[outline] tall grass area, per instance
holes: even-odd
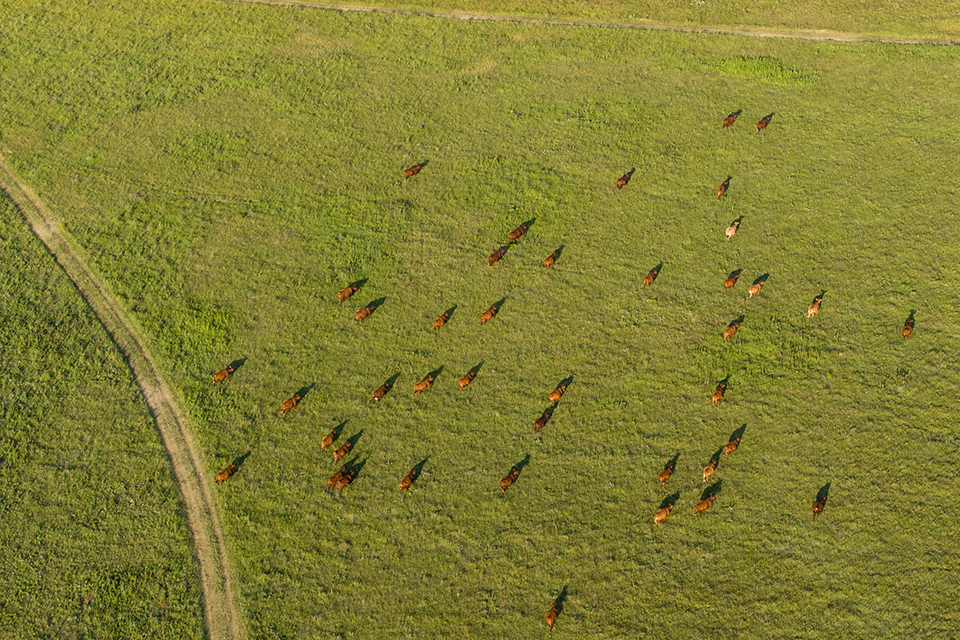
[[[0,205],[0,363],[0,567],[0,627],[7,638],[203,638],[203,623],[198,569],[186,521],[163,447],[126,366],[95,317],[4,195]]]
[[[777,0],[688,0],[681,2],[665,2],[653,0],[563,0],[536,3],[519,0],[486,0],[480,3],[467,0],[364,0],[342,3],[307,0],[323,4],[345,4],[433,11],[461,11],[475,13],[492,13],[539,18],[565,18],[633,23],[661,23],[708,27],[749,27],[762,29],[819,31],[826,30],[879,36],[940,38],[956,40],[960,35],[960,4],[955,0],[944,2],[926,2],[922,0],[907,0],[899,2],[860,2],[853,0],[805,0],[801,2],[784,2]]]
[[[957,590],[957,372],[948,358],[960,348],[957,193],[960,91],[956,48],[853,46],[608,30],[469,23],[218,4],[156,3],[18,12],[3,35],[0,147],[16,170],[50,204],[142,328],[191,417],[212,475],[239,454],[251,455],[217,493],[251,638],[528,637],[544,632],[544,614],[565,585],[570,595],[553,633],[558,637],[943,637],[960,627],[953,601]],[[351,460],[364,462],[359,478],[338,497],[323,490],[336,466],[319,439],[345,421],[339,443],[360,433]],[[740,450],[719,464],[720,493],[712,510],[694,519],[702,466],[744,424]],[[540,436],[532,428],[556,383],[571,374],[575,379]],[[534,218],[530,231],[496,266],[485,264],[515,226]],[[209,374],[236,359],[246,359],[228,383],[211,386]],[[655,529],[651,518],[663,499],[680,491],[672,516]],[[530,463],[505,495],[496,482],[529,453]],[[407,493],[396,491],[400,478],[425,457],[424,473]],[[381,403],[370,402],[371,390],[399,372],[396,386]],[[281,419],[280,402],[314,383],[298,407]],[[335,292],[363,277],[367,284],[340,308]],[[678,470],[662,490],[656,474],[679,451]],[[432,389],[414,397],[413,383],[442,365]],[[829,482],[826,512],[814,522],[811,502]],[[381,297],[384,305],[358,325],[352,312]],[[722,342],[722,329],[742,313],[744,322],[733,342]],[[505,297],[497,319],[480,327],[478,314]],[[482,361],[477,379],[461,392],[455,380]],[[709,394],[729,375],[726,399],[712,408]],[[721,283],[735,268],[744,270],[739,285],[725,294]],[[917,331],[904,343],[899,329],[914,309]],[[456,303],[448,326],[432,333],[431,321]],[[825,289],[821,314],[808,321],[805,309]],[[763,292],[750,301],[745,288],[768,272]],[[641,290],[642,276],[664,263],[653,287]],[[404,182],[401,169],[427,160],[420,174]],[[564,252],[549,271],[540,262],[561,244]],[[742,215],[740,231],[727,243],[722,231]],[[614,181],[635,166],[632,181],[619,192]],[[756,134],[754,122],[774,112],[767,132]],[[744,110],[734,127],[720,130],[723,117]],[[733,180],[724,200],[715,191],[728,175]]]

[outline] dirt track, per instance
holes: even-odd
[[[784,30],[744,27],[709,27],[647,22],[626,22],[533,17],[453,11],[407,9],[312,2],[308,0],[220,0],[226,2],[304,8],[332,11],[373,13],[393,15],[444,18],[467,21],[510,22],[529,24],[668,31],[689,33],[742,36],[755,38],[790,39],[855,43],[915,44],[956,45],[960,42],[946,38],[909,38],[876,36],[821,30]]]
[[[35,234],[44,244],[101,322],[127,362],[154,418],[173,467],[175,478],[182,495],[200,565],[207,635],[210,640],[234,640],[241,637],[240,618],[231,586],[230,571],[219,522],[211,492],[211,476],[204,468],[191,432],[168,387],[159,373],[141,337],[110,292],[90,269],[72,244],[69,237],[51,213],[28,187],[19,181],[4,160],[0,157],[0,185],[8,194],[27,220]]]

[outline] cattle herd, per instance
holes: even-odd
[[[702,471],[702,484],[706,484],[717,469],[721,455],[728,456],[737,450],[743,433],[742,427],[731,435],[730,440],[712,456]],[[546,425],[572,380],[571,376],[561,382],[547,397],[551,404],[534,423],[534,429],[538,434]],[[342,492],[356,478],[359,468],[347,463],[328,479],[327,489]],[[527,233],[532,222],[526,222],[510,232],[507,243],[488,256],[488,264],[493,265],[503,259],[510,247]],[[504,492],[516,482],[527,460],[513,466],[499,482],[500,491]],[[695,517],[710,509],[718,494],[708,488],[694,507]],[[566,588],[546,614],[546,624],[551,631],[563,606]],[[422,462],[400,479],[399,491],[410,489],[422,471]],[[675,501],[668,498],[654,514],[654,524],[658,525],[670,515]],[[813,506],[813,518],[823,512],[827,498],[827,485],[817,493]],[[356,323],[362,322],[375,312],[380,303],[374,302],[356,311],[353,317]],[[679,453],[658,474],[658,483],[662,486],[672,477]],[[340,306],[358,291],[364,280],[348,286],[337,293]],[[281,403],[279,413],[284,416],[295,408],[302,398],[301,392]],[[437,372],[432,372],[414,385],[414,395],[429,390]],[[730,323],[723,333],[723,341],[733,340],[743,320],[742,316]],[[216,474],[216,483],[220,484],[229,479],[238,469],[235,461]],[[380,401],[391,389],[395,380],[389,380],[373,390],[372,401]],[[814,297],[807,311],[807,317],[812,318],[819,314],[825,291]],[[479,316],[480,325],[495,319],[502,302],[497,302]],[[354,444],[352,439],[332,452],[336,464],[349,454]],[[718,383],[712,395],[712,406],[722,401],[727,388],[727,379]],[[213,374],[213,383],[223,383],[234,373],[235,367],[231,365]],[[769,275],[764,273],[748,289],[749,299],[759,294]],[[652,268],[643,279],[642,288],[652,287],[663,264]],[[321,449],[330,448],[339,436],[339,426],[321,440]],[[736,286],[741,270],[731,272],[722,285],[726,292]],[[423,162],[402,171],[404,181],[419,174],[427,163]],[[439,331],[452,315],[452,308],[434,320],[431,330]],[[914,314],[913,310],[902,328],[903,339],[907,340],[914,328]],[[458,380],[461,391],[470,384],[477,374],[476,367]],[[733,126],[742,111],[738,110],[723,118],[721,129]],[[738,231],[742,220],[737,218],[725,231],[726,240],[731,240]],[[551,268],[559,258],[562,247],[546,257],[542,263],[546,269]],[[631,170],[615,181],[618,191],[628,185],[635,169]],[[726,196],[733,176],[728,176],[717,189],[718,199]],[[757,133],[764,131],[772,121],[772,112],[757,122]]]

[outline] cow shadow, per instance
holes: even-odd
[[[911,310],[911,311],[908,317],[905,322],[905,326],[908,324],[916,322],[915,321],[915,316],[916,310]]]
[[[816,499],[818,501],[822,499],[825,501],[827,499],[831,485],[831,482],[827,482],[824,486],[820,488],[817,494]]]
[[[237,473],[246,460],[249,458],[253,451],[247,451],[247,452],[237,457],[233,460],[232,464],[235,465],[234,473]]]
[[[333,437],[333,441],[331,444],[335,443],[342,433],[345,427],[349,421],[349,419],[344,420],[333,428],[330,433]]]
[[[562,244],[553,252],[553,254],[555,262],[560,260],[563,251],[566,245]]]
[[[300,396],[301,400],[305,399],[306,395],[316,387],[317,383],[314,382],[302,387],[295,394]]]
[[[636,167],[632,167],[625,175],[629,178],[627,179],[632,179],[632,177],[636,171]]]
[[[680,456],[680,452],[677,452],[673,458],[667,462],[663,469],[665,471],[670,468],[676,469],[676,465]]]
[[[365,431],[361,430],[349,438],[344,444],[345,445],[349,444],[351,452],[356,447],[357,443],[361,438],[364,432]]]
[[[568,596],[568,585],[565,585],[560,593],[556,598],[555,603],[557,608],[556,612],[558,616],[562,614],[564,608],[565,602]]]
[[[443,364],[441,366],[429,372],[426,377],[433,376],[433,383],[430,384],[435,384],[437,379],[444,369]]]
[[[468,375],[470,374],[477,375],[479,371],[485,363],[485,361],[481,361],[481,362],[477,364],[472,368],[469,370]]]
[[[353,287],[357,287],[357,291],[364,286],[368,282],[369,278],[364,277],[349,284],[347,288]]]
[[[680,497],[680,492],[678,489],[675,493],[664,498],[659,507],[661,509],[674,506]]]
[[[458,306],[459,305],[455,304],[448,309],[441,315],[446,315],[447,319],[446,321],[449,322],[452,318]]]
[[[717,383],[717,389],[720,389],[722,386],[725,390],[729,384],[729,381],[731,376],[727,375],[726,377]]]
[[[729,274],[728,278],[739,277],[744,269],[740,268],[742,269],[737,269],[733,271]]]
[[[381,297],[369,303],[366,307],[372,307],[371,312],[376,311],[379,307],[383,305],[387,297]]]
[[[739,438],[742,438],[745,432],[747,425],[743,424],[730,435],[729,441],[733,441]]]
[[[517,463],[511,468],[511,472],[514,471],[521,472],[529,464],[530,460],[530,455],[528,452],[523,459]]]
[[[245,363],[247,359],[246,357],[238,359],[231,362],[228,366],[229,368],[233,368],[234,373],[240,369]]]
[[[411,471],[415,471],[416,477],[420,478],[419,477],[422,472],[423,468],[430,458],[430,456],[428,455],[414,466]]]
[[[770,273],[766,273],[762,275],[761,275],[756,278],[752,284],[754,285],[761,284],[765,283],[769,277]]]
[[[730,328],[734,326],[735,325],[739,325],[743,323],[744,319],[744,315],[741,314],[740,316],[734,319],[728,324],[728,328]]]
[[[366,465],[367,459],[355,458],[342,465],[347,469],[344,473],[354,472],[353,482],[359,477],[362,468]]]
[[[498,301],[493,304],[490,308],[494,310],[494,315],[497,315],[501,311],[503,306],[507,300],[505,296]]]
[[[704,500],[709,498],[711,496],[717,496],[720,494],[722,487],[722,480],[718,480],[713,484],[704,489],[701,495],[700,500]]]

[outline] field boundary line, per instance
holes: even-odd
[[[154,419],[171,462],[176,483],[181,493],[200,567],[206,631],[209,640],[239,640],[242,636],[239,612],[232,587],[230,567],[210,483],[188,423],[149,353],[144,340],[113,295],[86,263],[57,219],[29,187],[20,180],[0,156],[0,184],[29,224],[33,232],[45,246],[101,323],[128,365]]]
[[[413,17],[428,17],[467,21],[492,22],[512,22],[524,24],[664,31],[695,34],[728,35],[768,39],[785,39],[853,43],[870,43],[916,45],[920,44],[957,45],[960,41],[948,37],[940,38],[929,38],[886,36],[875,36],[826,30],[790,30],[754,27],[714,27],[652,22],[631,22],[566,18],[532,17],[528,16],[425,9],[415,9],[312,2],[308,0],[218,0],[225,3],[248,4],[302,8],[342,12],[372,13]]]

